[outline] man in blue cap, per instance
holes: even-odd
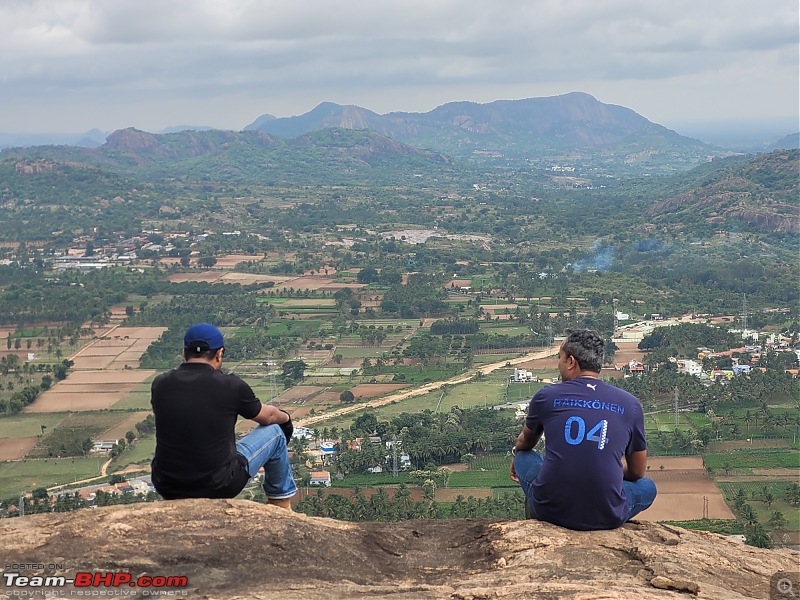
[[[156,377],[151,386],[151,402],[156,422],[156,449],[152,464],[152,481],[157,491],[166,499],[191,498],[231,498],[237,495],[263,465],[265,473],[264,489],[269,503],[291,510],[290,499],[297,491],[289,463],[287,445],[294,430],[289,413],[272,406],[262,404],[248,384],[236,375],[224,373],[220,370],[224,353],[224,341],[221,331],[211,324],[201,323],[190,327],[184,336],[183,363],[177,368]],[[234,431],[238,416],[253,420],[259,425],[237,442]]]

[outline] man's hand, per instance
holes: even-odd
[[[287,445],[290,442],[294,429],[290,414],[282,409],[278,409],[286,415],[287,420],[282,423],[278,423],[278,424],[285,436]]]
[[[510,469],[510,475],[511,479],[517,483],[519,483],[519,479],[517,474],[515,468],[514,462],[515,456],[512,455],[512,459]]]
[[[261,425],[269,425],[276,424],[280,427],[286,438],[287,445],[291,438],[294,430],[291,418],[288,412],[270,405],[262,405],[259,414],[255,416],[252,420]]]
[[[646,475],[647,459],[647,450],[633,452],[625,456],[625,462],[623,466],[623,479],[629,481],[635,481],[645,476]]]

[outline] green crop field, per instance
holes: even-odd
[[[63,420],[68,416],[64,413],[44,413],[42,414],[23,414],[11,415],[0,417],[0,438],[18,438],[38,436],[42,434],[42,425],[45,426],[45,433],[52,430]]]
[[[489,470],[485,471],[475,470],[454,472],[450,477],[448,487],[453,488],[463,487],[472,488],[517,488],[520,486],[510,479],[509,470],[510,458],[504,469]]]
[[[533,396],[537,392],[547,384],[540,382],[534,383],[509,383],[507,390],[506,400],[510,403],[528,403]]]
[[[696,429],[711,425],[711,421],[708,416],[702,413],[681,413],[680,417],[681,415],[687,421]],[[680,425],[680,419],[679,422]]]
[[[798,475],[800,475],[800,452],[788,449],[762,448],[764,449],[750,449],[734,450],[724,453],[706,453],[702,455],[706,468],[715,469],[765,469],[788,468],[798,469]]]
[[[368,357],[370,358],[379,357],[383,355],[387,348],[380,348],[376,346],[370,347],[341,347],[337,346],[335,352],[336,354],[340,354],[344,359],[363,358]]]
[[[792,531],[800,531],[800,509],[788,501],[788,495],[787,491],[792,482],[788,481],[772,481],[768,482],[722,482],[717,484],[723,492],[729,505],[733,506],[733,501],[740,489],[744,491],[746,501],[753,509],[761,523],[768,527],[768,522],[774,512],[780,512],[787,521],[786,529]],[[764,498],[765,491],[773,495],[774,500],[768,505]]]
[[[531,333],[530,327],[522,325],[504,326],[494,324],[490,325],[485,325],[481,322],[480,331],[481,333],[485,333],[491,335],[500,335],[513,336],[526,335]]]
[[[133,446],[126,448],[119,457],[113,460],[109,468],[109,473],[133,464],[145,465],[149,466],[153,456],[155,448],[155,435],[150,435],[144,438],[136,440]]]
[[[146,410],[150,409],[150,390],[152,381],[156,375],[153,375],[143,382],[139,384],[129,393],[112,406],[112,410],[132,410],[130,409]]]
[[[675,430],[675,418],[674,413],[664,412],[665,413],[650,414],[645,417],[645,428],[649,431],[665,431],[670,432]],[[688,418],[687,413],[679,413],[678,418],[678,429],[694,428],[692,421]]]
[[[391,472],[384,472],[375,474],[365,473],[355,474],[351,474],[341,480],[332,479],[332,487],[342,487],[351,488],[353,487],[399,485],[401,483],[411,484],[411,480],[407,472],[399,472],[395,478]]]
[[[44,436],[28,455],[31,458],[48,458],[52,456],[83,456],[82,444],[85,440],[95,438],[115,425],[129,417],[129,412],[92,411],[93,412],[77,413],[72,413],[49,432],[46,431]]]
[[[0,469],[0,498],[8,498],[19,495],[21,491],[29,491],[36,488],[47,487],[62,484],[68,484],[75,481],[98,476],[104,457],[81,458],[54,459],[27,460],[3,463]]]

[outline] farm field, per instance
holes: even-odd
[[[135,386],[110,408],[114,410],[128,410],[133,409],[150,410],[150,387],[153,376],[147,378],[144,382]]]
[[[655,414],[645,414],[645,432],[658,431],[672,432],[676,428],[675,423],[675,414],[665,413]],[[678,418],[678,428],[682,429],[695,426],[687,413],[679,413]],[[698,415],[707,421],[708,419],[703,415]]]
[[[50,431],[59,423],[66,418],[67,415],[63,413],[39,414],[34,415],[22,413],[20,414],[4,416],[0,421],[0,439],[23,437],[34,437],[42,434],[42,425],[44,425],[46,431]]]
[[[74,458],[25,460],[2,463],[0,470],[0,498],[5,498],[13,496],[21,491],[30,491],[36,488],[45,487],[61,484],[68,484],[76,481],[98,476],[104,457],[79,457]]]
[[[100,337],[91,341],[82,347],[69,358],[73,361],[72,371],[102,369],[137,369],[139,365],[139,358],[151,343],[160,337],[167,328],[161,327],[116,327]]]
[[[145,470],[149,470],[150,461],[152,460],[155,448],[155,436],[148,436],[148,437],[137,439],[133,445],[111,462],[108,470],[109,474],[133,465],[140,465]]]
[[[640,519],[653,521],[670,520],[692,520],[705,518],[716,519],[735,519],[734,515],[726,504],[722,493],[705,471],[701,457],[651,457],[648,462],[650,469],[647,475],[656,483],[658,494],[652,506],[640,514]],[[707,513],[704,513],[704,499],[707,503]]]
[[[800,477],[800,452],[796,450],[788,451],[784,449],[766,447],[768,448],[738,449],[723,453],[703,453],[703,460],[706,467],[717,471],[722,470],[781,469],[793,469]]]
[[[67,378],[43,393],[30,405],[24,408],[24,413],[41,413],[100,410],[110,408],[136,389],[138,385],[155,375],[156,371],[127,369],[118,371],[98,370],[84,370],[71,373]]]
[[[655,521],[670,520],[697,520],[706,517],[712,519],[736,519],[726,503],[723,494],[707,474],[699,457],[659,457],[650,461],[652,467],[648,474],[657,484],[658,495],[653,505],[639,516],[643,520]],[[481,497],[488,497],[499,490],[510,491],[519,488],[509,477],[510,454],[492,454],[477,458],[472,468],[466,470],[463,465],[445,465],[452,471],[446,488],[437,489],[436,500],[453,502],[457,495]],[[412,485],[406,473],[399,473],[396,479],[389,472],[375,475],[364,474],[350,475],[343,480],[335,483],[336,488],[357,486],[397,485],[402,482]],[[704,514],[704,498],[707,502],[707,512]]]
[[[35,446],[39,439],[38,437],[20,437],[11,438],[0,438],[0,461],[9,461],[21,459]]]
[[[31,451],[27,453],[26,458],[46,458],[64,456],[80,456],[91,448],[91,443],[85,448],[86,440],[105,439],[108,433],[130,418],[130,413],[111,411],[94,411],[92,412],[79,412],[70,414],[43,437]]]
[[[774,512],[779,511],[788,519],[786,529],[792,531],[800,531],[800,511],[788,499],[788,491],[792,483],[797,483],[797,478],[792,479],[763,481],[729,481],[718,483],[728,501],[732,504],[735,498],[741,489],[748,504],[752,507],[760,522],[767,523]],[[775,499],[768,503],[765,499],[765,491],[771,494]]]
[[[117,439],[124,438],[126,433],[129,431],[135,431],[135,425],[145,419],[150,412],[148,411],[140,411],[142,412],[126,413],[130,416],[116,424],[104,432],[103,436],[109,439]]]
[[[31,415],[22,414],[12,415],[0,419],[0,461],[9,461],[21,459],[38,443],[42,434],[51,432],[62,421],[67,417],[65,413],[53,414]]]

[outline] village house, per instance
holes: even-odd
[[[96,440],[93,442],[93,446],[90,452],[95,453],[105,452],[106,453],[110,452],[118,443],[119,440]]]
[[[309,485],[313,487],[331,487],[331,475],[329,471],[311,471],[310,476]]]

